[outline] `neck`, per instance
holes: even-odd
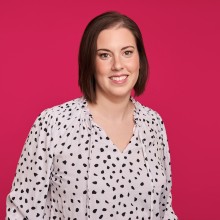
[[[124,120],[133,110],[133,103],[131,103],[130,98],[130,94],[129,96],[121,98],[114,98],[110,99],[103,96],[98,96],[96,100],[96,104],[89,103],[89,107],[92,113],[93,114],[103,116],[105,119],[119,122]]]

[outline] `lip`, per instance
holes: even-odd
[[[117,77],[128,76],[128,74],[115,74],[113,75],[112,75],[108,78]]]
[[[128,77],[128,74],[116,74],[109,77],[109,78],[112,82],[116,84],[120,84],[125,83]]]

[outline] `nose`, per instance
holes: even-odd
[[[112,65],[112,70],[117,71],[124,69],[123,68],[123,64],[119,56],[114,56],[113,62]]]

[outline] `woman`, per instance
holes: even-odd
[[[141,34],[137,25],[128,17],[116,12],[107,12],[98,16],[91,21],[86,28],[82,38],[79,53],[79,85],[83,93],[83,97],[43,111],[36,120],[29,134],[20,158],[12,189],[7,198],[7,219],[70,219],[79,220],[90,219],[94,220],[101,219],[131,219],[149,219],[153,220],[160,219],[177,219],[171,205],[171,179],[170,158],[165,129],[163,122],[158,113],[138,103],[131,95],[133,88],[136,95],[143,94],[148,74],[148,65]]]

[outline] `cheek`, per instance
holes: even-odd
[[[132,71],[134,73],[138,73],[140,68],[139,59],[135,59],[130,63],[129,62],[128,66],[131,72]]]
[[[102,61],[97,61],[95,66],[96,68],[96,74],[102,75],[106,74],[107,66],[106,61],[105,63]]]
[[[95,67],[96,73],[100,71],[100,64],[97,60],[95,63]]]
[[[130,65],[133,70],[136,71],[138,70],[139,71],[140,66],[140,62],[139,55],[136,54],[131,61],[131,65]]]
[[[96,62],[96,67],[95,65],[96,70],[95,75],[95,79],[97,83],[98,84],[102,84],[103,81],[106,77],[108,70],[107,72],[106,66],[107,65],[105,65],[101,62]]]

